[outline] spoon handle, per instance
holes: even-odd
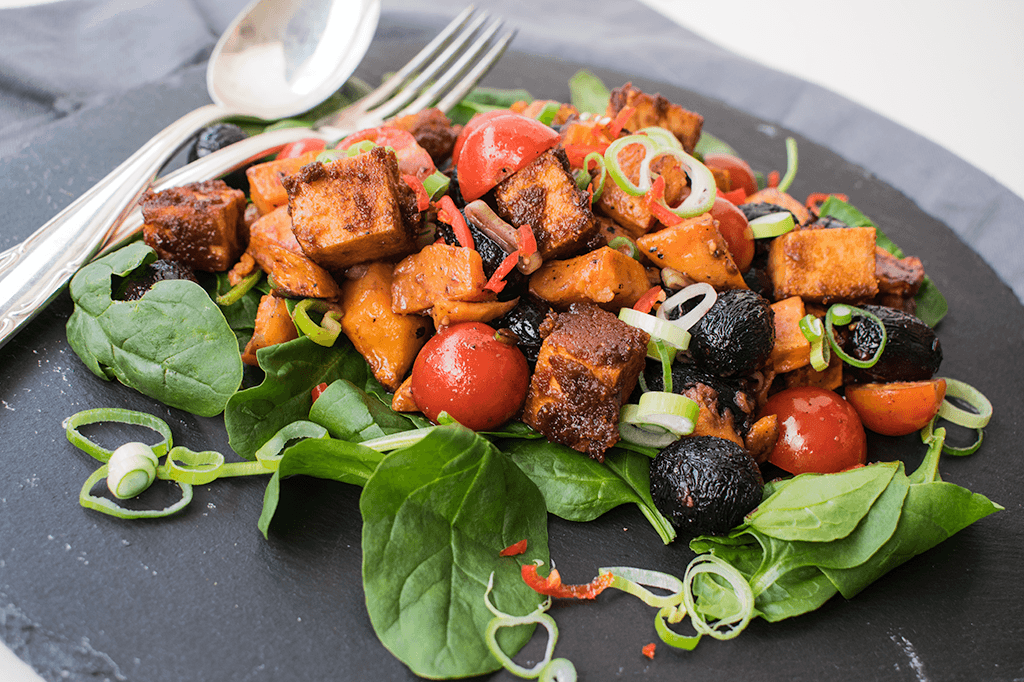
[[[133,208],[158,171],[192,134],[202,127],[227,115],[224,109],[215,105],[207,105],[190,113],[168,126],[97,184],[54,217],[21,244],[0,254],[0,347],[52,300],[79,268],[90,260],[104,243],[109,234]]]

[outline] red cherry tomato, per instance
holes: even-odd
[[[945,396],[946,383],[943,378],[923,381],[861,384],[847,386],[845,390],[846,399],[855,408],[864,426],[877,433],[892,436],[901,436],[920,430],[935,416]]]
[[[746,272],[750,267],[754,256],[755,248],[753,232],[745,215],[731,202],[721,197],[717,197],[710,212],[713,218],[719,222],[718,229],[728,246],[730,254],[741,272]]]
[[[821,473],[833,473],[866,463],[866,435],[856,410],[835,392],[815,387],[806,386],[787,389],[771,396],[761,415],[774,414],[778,415],[779,437],[769,457],[771,463],[788,472],[795,474],[810,472]]]
[[[435,172],[435,166],[428,152],[418,143],[413,135],[407,131],[388,126],[381,127],[359,131],[347,137],[337,145],[335,149],[344,150],[359,142],[368,140],[378,145],[394,149],[398,162],[400,174],[414,176],[421,181],[428,177]]]
[[[479,431],[497,428],[515,415],[525,400],[529,383],[529,367],[523,354],[517,347],[497,340],[494,329],[483,323],[469,322],[452,325],[442,330],[428,341],[418,355],[412,370],[411,389],[415,404],[434,423],[443,410],[466,427]]]
[[[320,138],[305,138],[292,143],[282,148],[276,157],[278,160],[299,157],[308,152],[323,150],[326,146],[326,142]]]
[[[551,128],[533,119],[510,112],[503,116],[494,116],[472,131],[466,138],[460,152],[457,168],[460,192],[466,201],[472,201],[480,197],[503,180],[533,161],[546,151],[556,146],[560,140],[559,134]]]
[[[731,154],[719,153],[711,153],[704,156],[704,164],[710,168],[717,168],[728,171],[732,190],[742,188],[748,197],[758,191],[756,177],[751,167],[743,160]]]
[[[461,150],[468,135],[480,127],[488,121],[498,117],[509,115],[514,113],[507,109],[497,109],[476,114],[468,121],[458,135],[452,151],[452,161],[454,165],[457,165]]]

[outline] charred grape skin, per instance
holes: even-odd
[[[650,471],[651,493],[656,507],[672,524],[681,536],[689,538],[704,534],[723,535],[742,521],[743,517],[761,502],[763,481],[760,470],[748,452],[731,441],[711,436],[683,437],[661,451],[652,462]]]
[[[493,323],[496,328],[510,330],[517,338],[519,347],[526,357],[531,366],[536,363],[543,340],[540,329],[545,320],[553,311],[550,305],[536,297],[526,294],[514,308]]]
[[[763,366],[769,360],[775,340],[774,312],[766,299],[753,291],[736,289],[720,292],[714,305],[691,328],[690,352],[695,362],[708,371],[722,377],[739,377],[748,375]],[[682,315],[686,310],[680,310],[678,316]]]
[[[188,159],[190,163],[232,144],[247,138],[248,134],[243,129],[236,125],[227,123],[217,123],[201,130],[196,138],[195,143],[189,152]]]
[[[887,339],[883,353],[876,364],[867,368],[849,368],[850,375],[857,382],[923,381],[930,379],[938,370],[943,358],[941,343],[934,330],[915,316],[890,307],[864,304],[863,309],[876,315],[885,327]],[[863,360],[870,358],[876,353],[882,336],[876,323],[859,319],[852,331],[844,336],[841,344],[844,351],[853,357]]]

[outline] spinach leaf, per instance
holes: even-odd
[[[570,102],[580,113],[589,113],[601,115],[605,114],[611,93],[601,80],[593,74],[585,70],[579,70],[569,79],[569,86],[571,95]]]
[[[524,615],[534,610],[543,599],[520,579],[520,562],[548,561],[546,514],[543,497],[535,485],[506,457],[487,440],[466,429],[454,425],[436,429],[417,444],[385,456],[366,485],[359,503],[362,516],[363,578],[367,607],[373,627],[383,644],[418,675],[432,678],[473,676],[489,672],[501,667],[485,644],[484,633],[492,615],[482,600],[490,573],[495,574],[494,606],[507,613]],[[533,633],[527,628],[508,629],[507,651],[517,652]],[[526,556],[500,558],[500,549],[525,538],[530,541]]]
[[[485,87],[478,87],[472,91],[449,112],[449,117],[452,122],[458,124],[465,124],[476,114],[492,110],[505,109],[520,101],[530,102],[534,99],[529,92],[523,89],[501,89]]]
[[[850,204],[830,195],[822,205],[819,214],[823,216],[831,216],[851,226],[867,226],[876,228],[876,244],[899,259],[905,256],[904,252],[877,227],[866,215]],[[930,326],[935,327],[948,312],[948,303],[931,279],[926,274],[923,283],[915,298],[916,306],[916,316]]]
[[[231,446],[242,458],[253,459],[258,448],[286,425],[294,421],[306,419],[312,403],[311,390],[320,383],[331,383],[338,379],[347,379],[357,386],[367,386],[372,379],[365,361],[346,339],[341,339],[332,347],[320,346],[304,336],[288,342],[260,349],[257,353],[257,358],[266,376],[260,385],[237,392],[228,402],[225,412],[225,424]]]
[[[649,472],[650,459],[641,454],[616,448],[608,451],[604,465],[566,446],[542,440],[500,440],[498,445],[540,489],[549,512],[567,520],[582,522],[590,521],[621,504],[636,503],[667,545],[675,536],[675,530],[656,508],[650,495]]]
[[[169,280],[158,282],[137,301],[117,301],[112,298],[113,281],[156,259],[156,253],[142,242],[135,242],[86,266],[71,279],[70,292],[76,305],[66,327],[70,346],[93,373],[107,380],[115,378],[124,384],[167,405],[202,416],[213,416],[220,413],[242,382],[242,363],[236,338],[218,307],[201,287],[189,280]]]
[[[330,384],[313,404],[309,413],[309,420],[325,427],[334,438],[355,442],[359,442],[417,428],[410,419],[394,411],[377,398],[344,379],[339,379]]]

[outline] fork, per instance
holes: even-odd
[[[300,139],[317,136],[331,143],[359,130],[378,126],[387,119],[417,112],[432,105],[446,113],[470,91],[499,59],[515,35],[515,29],[494,38],[504,23],[499,19],[482,28],[490,16],[470,6],[461,13],[403,67],[370,93],[352,104],[316,122],[313,129],[289,128],[268,132],[248,138],[200,159],[156,181],[152,187],[157,190],[217,177],[265,157]],[[136,208],[117,224],[109,226],[105,238],[91,248],[83,248],[84,236],[65,230],[42,228],[20,244],[0,253],[0,348],[52,300],[82,265],[137,234],[142,226],[141,212]],[[27,262],[22,256],[44,244],[51,256],[42,264]]]

